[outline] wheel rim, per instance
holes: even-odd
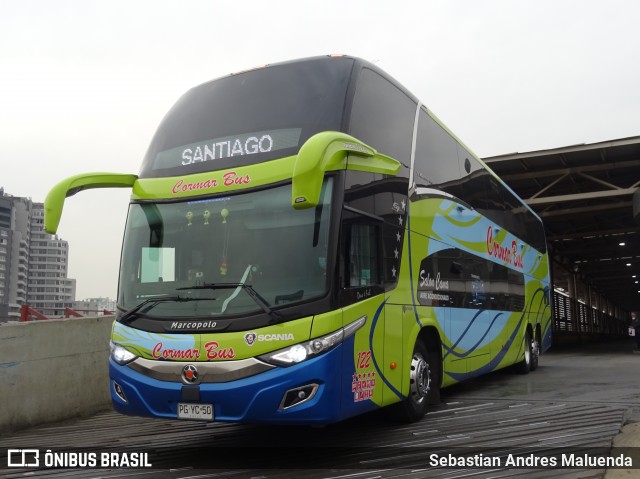
[[[411,366],[410,382],[411,384],[411,395],[415,403],[419,404],[423,402],[427,396],[430,388],[430,382],[431,380],[428,362],[419,354],[413,355]]]
[[[531,343],[531,354],[534,360],[535,360],[539,357],[540,351],[540,346],[538,342],[538,341],[533,340]]]
[[[526,342],[527,347],[525,349],[524,354],[524,358],[525,362],[527,365],[531,364],[532,345],[532,341],[530,341],[527,337]]]

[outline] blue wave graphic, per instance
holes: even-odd
[[[465,329],[462,334],[451,347],[444,346],[445,350],[447,351],[443,359],[451,354],[459,358],[463,358],[474,352],[483,342],[491,330],[498,319],[505,313],[501,312],[496,313],[483,334],[473,346],[462,353],[455,351],[455,349],[460,343],[471,329],[475,321],[486,311],[484,310],[478,310],[469,324]],[[495,335],[494,337],[490,339],[495,339]]]
[[[528,306],[521,314],[516,326],[506,342],[505,347],[494,357],[486,364],[475,370],[464,373],[455,373],[447,370],[443,372],[457,381],[463,381],[463,380],[489,373],[497,367],[510,349],[519,332],[522,327],[526,316],[539,295],[543,296],[538,300],[544,302],[547,306],[543,311],[548,311],[548,305],[547,296],[544,288],[538,288],[533,294]],[[523,351],[524,345],[522,341],[518,350],[518,357]],[[544,313],[538,311],[538,316]]]

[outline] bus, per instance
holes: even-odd
[[[440,403],[440,389],[508,366],[525,374],[537,368],[540,354],[551,346],[550,274],[544,229],[540,218],[424,105],[400,83],[371,62],[352,56],[327,55],[271,64],[233,74],[196,86],[181,96],[159,124],[137,175],[105,172],[81,174],[62,180],[49,191],[45,203],[45,230],[51,234],[57,231],[65,199],[86,188],[132,188],[120,258],[116,312],[110,341],[109,384],[113,408],[123,414],[188,420],[295,425],[326,425],[381,408],[399,421],[414,422],[423,418],[429,406]]]

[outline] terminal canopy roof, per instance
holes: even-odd
[[[484,158],[485,162],[522,198],[537,212],[545,224],[549,249],[555,260],[564,264],[568,270],[576,273],[598,293],[609,299],[613,304],[627,311],[640,310],[640,227],[634,220],[633,201],[640,198],[637,192],[640,186],[640,136],[589,144],[583,144],[523,153],[516,153]]]

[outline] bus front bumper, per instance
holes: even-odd
[[[109,363],[111,396],[114,409],[123,414],[178,419],[178,405],[182,403],[208,404],[213,406],[213,417],[214,421],[277,424],[325,424],[344,419],[341,406],[342,390],[340,379],[343,368],[343,344],[334,349],[320,356],[289,367],[278,367],[251,377],[220,383],[202,383],[197,386],[185,386],[182,382],[158,380],[138,372],[127,366],[118,365],[111,357]],[[292,397],[298,394],[301,389],[305,395],[313,390],[312,397],[290,406]]]

